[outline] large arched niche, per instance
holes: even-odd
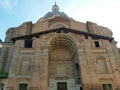
[[[66,88],[70,88],[71,86],[73,89],[78,88],[78,90],[79,90],[81,85],[80,84],[82,83],[76,83],[76,78],[80,78],[77,76],[81,74],[80,73],[79,64],[77,64],[77,68],[76,67],[76,62],[79,62],[78,58],[77,47],[75,40],[70,36],[68,35],[59,35],[55,36],[50,42],[49,47],[49,89],[56,90],[56,88],[60,88],[59,87],[59,84],[62,85],[62,83],[68,87]],[[71,85],[71,84],[69,83],[71,83],[77,87],[73,87]],[[76,72],[76,70],[79,70],[79,71]],[[61,89],[57,89],[59,90]],[[66,90],[65,88],[64,90]],[[76,74],[77,73],[79,74]],[[61,87],[63,86],[60,86]]]

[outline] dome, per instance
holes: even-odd
[[[48,18],[53,16],[56,15],[61,16],[65,18],[69,18],[68,17],[64,12],[60,12],[59,9],[58,5],[55,3],[55,5],[53,5],[52,10],[52,12],[47,12],[49,13],[45,14],[44,18]]]

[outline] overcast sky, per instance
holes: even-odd
[[[120,47],[120,26],[120,0],[56,0],[57,4],[62,12],[65,12],[68,16],[73,18],[78,21],[83,22],[90,21],[98,24],[99,25],[107,27],[112,30],[114,39],[118,42],[117,46]],[[51,11],[52,6],[54,5],[55,0],[0,0],[0,40],[1,38],[3,42],[4,41],[6,30],[11,27],[16,27],[20,25],[24,22],[31,21],[34,23],[40,18],[44,16],[47,12]]]

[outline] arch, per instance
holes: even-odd
[[[81,88],[82,87],[81,84],[80,73],[79,64],[77,63],[79,60],[77,52],[77,45],[75,39],[68,35],[64,34],[61,34],[57,35],[50,40],[49,45],[49,85],[54,87],[51,88],[55,89],[56,86],[54,85],[58,85],[56,84],[60,82],[64,82],[68,84],[70,85],[68,86],[71,86],[69,82],[73,82],[71,83],[76,84],[76,85],[75,89],[77,87]]]
[[[61,23],[56,23],[54,24],[49,27],[50,29],[54,29],[62,27],[64,27],[68,28],[69,27],[65,24]]]
[[[63,48],[69,51],[70,51],[73,55],[76,50],[77,50],[77,46],[75,41],[71,36],[67,35],[57,35],[53,38],[52,39],[49,43],[49,49],[50,53],[54,51],[55,49],[59,48]]]

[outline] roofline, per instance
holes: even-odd
[[[90,36],[91,37],[93,38],[91,39],[102,39],[109,40],[110,42],[115,39],[113,37],[109,37],[101,35],[97,35],[92,33],[85,32],[73,29],[62,27],[60,28],[55,29],[47,30],[40,32],[29,34],[15,37],[11,38],[13,41],[21,39],[30,38],[35,37],[39,37],[40,35],[49,33],[58,31],[65,30],[66,32],[70,32],[78,34],[83,35],[86,37]]]

